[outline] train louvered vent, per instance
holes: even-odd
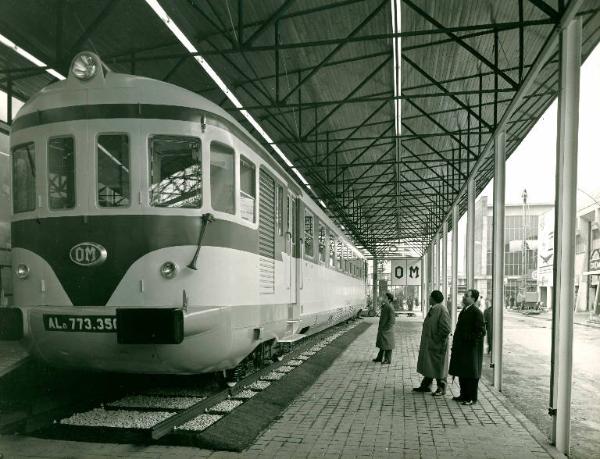
[[[259,224],[259,244],[260,266],[259,289],[262,294],[274,293],[275,287],[275,184],[274,179],[263,171],[260,172],[260,201]]]

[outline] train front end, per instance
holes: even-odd
[[[223,278],[234,265],[246,269],[244,257],[222,247],[246,242],[254,238],[251,228],[232,227],[225,218],[214,221],[203,196],[208,186],[203,178],[208,160],[202,142],[207,130],[202,110],[187,109],[191,92],[154,80],[110,72],[93,53],[82,53],[74,59],[68,78],[48,86],[26,103],[14,121],[11,138],[13,207],[12,232],[15,307],[0,309],[0,327],[3,339],[20,339],[32,354],[55,366],[122,372],[186,374],[221,370],[235,366],[248,349],[232,349],[230,317],[223,299]]]

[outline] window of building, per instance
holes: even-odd
[[[326,227],[321,224],[319,224],[319,234],[318,238],[319,248],[319,261],[321,262],[325,262],[326,252],[326,243],[327,245],[326,236]]]
[[[242,218],[253,223],[255,222],[256,190],[256,168],[254,164],[244,157],[240,157],[240,213]]]
[[[336,237],[333,233],[329,232],[329,266],[333,268],[334,266],[335,268],[335,241]]]
[[[75,158],[74,137],[59,137],[48,140],[48,190],[49,208],[54,210],[63,209],[70,209],[75,207]]]
[[[104,207],[128,207],[130,204],[130,164],[129,139],[126,134],[104,134],[97,137],[97,165],[98,169],[97,178],[97,197],[99,206]]]
[[[36,186],[35,179],[36,175],[35,160],[35,148],[33,143],[29,143],[18,146],[12,150],[13,193],[13,212],[17,213],[35,210],[36,206]]]
[[[181,208],[199,208],[202,204],[202,181],[201,144],[199,139],[190,137],[176,136],[166,136],[161,135],[150,138],[150,205],[156,207]]]
[[[282,236],[284,231],[284,227],[283,223],[284,221],[283,217],[284,213],[284,190],[282,186],[278,185],[276,189],[276,222],[277,232],[279,236]]]
[[[312,258],[314,255],[314,219],[312,214],[307,210],[305,210],[304,223],[304,251],[305,255]]]
[[[210,169],[211,199],[212,209],[231,214],[235,214],[235,157],[234,150],[227,146],[217,142],[212,142],[210,150]]]

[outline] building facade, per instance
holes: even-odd
[[[538,301],[539,296],[538,291],[537,269],[538,261],[538,237],[540,217],[553,210],[553,204],[525,204],[505,205],[504,253],[505,261],[505,300],[508,305],[524,301]],[[492,299],[493,234],[493,207],[488,201],[487,196],[483,196],[476,202],[475,223],[475,288],[479,290],[483,300]]]
[[[590,318],[597,320],[600,316],[600,193],[595,196],[590,196],[593,200],[592,204],[582,207],[578,210],[575,246],[576,250],[575,263],[574,310],[578,312],[590,312]],[[539,230],[541,251],[538,260],[539,267],[537,273],[540,296],[551,307],[553,286],[553,266],[554,258],[553,254],[554,234],[554,211],[546,213],[541,221]]]

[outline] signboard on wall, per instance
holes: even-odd
[[[554,238],[554,209],[538,217],[538,244],[537,263],[536,278],[540,286],[553,286]]]
[[[590,254],[589,265],[590,272],[591,271],[595,271],[600,270],[600,249],[593,249]]]
[[[422,276],[421,260],[417,258],[403,258],[401,259],[397,259],[391,260],[391,285],[396,286],[421,286],[421,274]]]

